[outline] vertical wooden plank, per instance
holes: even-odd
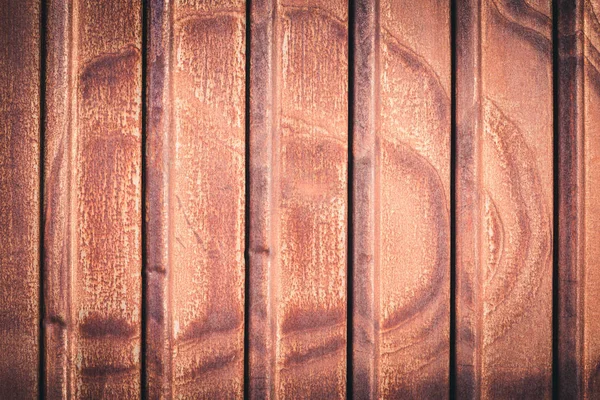
[[[428,1],[384,0],[379,2],[381,7],[380,50],[381,86],[380,92],[381,110],[378,163],[379,270],[379,300],[381,395],[388,398],[409,397],[446,398],[449,392],[449,349],[450,217],[450,77],[451,73],[450,22],[450,1]]]
[[[141,262],[141,1],[130,0],[122,2],[77,1],[74,6],[73,74],[77,75],[73,92],[74,118],[71,122],[76,135],[73,141],[73,199],[71,211],[74,215],[73,228],[74,262],[71,318],[78,331],[73,333],[75,350],[71,362],[75,367],[74,392],[77,397],[138,397],[140,392]]]
[[[146,270],[144,271],[146,279],[146,326],[146,373],[145,392],[148,399],[172,398],[172,364],[171,305],[170,298],[172,289],[170,284],[172,272],[170,257],[172,246],[170,172],[172,100],[171,83],[172,59],[172,29],[173,5],[170,0],[152,0],[147,3],[146,15],[148,23],[147,29],[146,100],[147,107],[146,122],[146,153],[145,166],[146,188],[145,192],[146,212]]]
[[[553,129],[552,76],[551,1],[514,2],[497,0],[465,1],[457,3],[457,150],[457,343],[458,396],[464,398],[549,398],[551,393],[552,347],[552,216],[553,176],[552,136]]]
[[[585,288],[583,251],[584,247],[584,164],[583,160],[584,152],[583,138],[584,132],[584,72],[583,61],[584,38],[583,34],[584,18],[583,10],[585,1],[568,1],[560,0],[558,4],[556,17],[558,33],[557,42],[559,57],[557,83],[558,103],[554,105],[558,110],[558,210],[558,258],[559,272],[557,286],[558,291],[557,362],[557,385],[556,390],[560,399],[583,398],[585,391],[583,385],[583,296]]]
[[[40,1],[2,0],[0,6],[0,225],[0,398],[34,399],[38,396],[39,346],[39,301],[40,179]]]
[[[584,119],[583,133],[584,162],[583,166],[585,185],[585,198],[582,212],[585,216],[584,225],[584,264],[585,274],[583,278],[585,283],[583,298],[584,306],[584,364],[582,388],[584,392],[584,398],[589,399],[597,397],[600,392],[600,311],[597,306],[600,302],[600,272],[598,268],[600,264],[600,251],[596,243],[600,243],[600,194],[598,189],[600,184],[600,173],[597,162],[600,157],[600,0],[587,0],[584,5],[584,53],[583,57],[584,101],[583,107]]]
[[[218,2],[154,1],[150,3],[148,83],[147,203],[148,215],[148,326],[148,397],[169,396],[187,398],[238,398],[243,395],[244,329],[245,91],[245,2],[240,0]]]
[[[423,397],[430,398],[446,398],[449,392],[449,368],[450,196],[450,2],[382,0],[378,2],[358,1],[356,5],[354,140],[354,328],[354,389],[362,397],[375,398]]]
[[[352,395],[358,399],[378,399],[380,391],[380,327],[378,321],[380,317],[379,259],[380,255],[379,249],[378,192],[379,187],[378,166],[380,106],[380,17],[379,2],[375,0],[354,0],[353,49],[354,47],[352,122],[352,166],[353,170],[352,209],[353,238],[352,283],[353,296],[352,313],[352,355]]]
[[[559,272],[558,293],[559,297],[558,340],[558,391],[560,398],[593,398],[600,390],[600,341],[597,337],[600,331],[599,314],[596,306],[600,298],[597,293],[600,286],[600,276],[595,267],[600,261],[600,254],[594,245],[600,238],[598,234],[598,216],[600,212],[600,199],[596,193],[600,175],[594,166],[600,151],[600,120],[598,110],[600,106],[600,26],[598,20],[600,5],[599,1],[560,1],[557,8],[559,59],[558,81],[559,149]]]
[[[276,245],[275,277],[277,305],[277,339],[275,384],[278,398],[320,397],[325,398],[344,398],[346,377],[346,281],[347,157],[348,119],[347,115],[348,11],[346,1],[299,1],[282,1],[277,4],[275,34],[277,45],[275,74],[277,80],[276,99],[279,108],[275,118],[274,147],[275,209],[272,215],[276,225]]]
[[[71,128],[74,79],[72,71],[71,47],[73,38],[72,19],[72,2],[49,0],[46,5],[47,19],[45,35],[46,45],[46,57],[45,61],[46,75],[44,100],[46,113],[44,121],[45,142],[44,155],[44,273],[43,277],[44,293],[44,395],[48,398],[71,398],[71,363],[73,359],[70,354],[71,333],[67,327],[71,322],[71,266],[74,258],[71,225],[72,218],[70,204],[72,196],[72,142],[75,138],[75,134]]]
[[[48,2],[48,39],[47,112],[45,170],[45,234],[46,302],[52,306],[47,308],[45,318],[47,326],[46,347],[47,393],[68,397],[99,398],[134,398],[140,396],[141,256],[141,1],[121,2],[75,0],[71,2]]]
[[[248,207],[249,211],[248,230],[248,296],[246,300],[249,304],[247,322],[248,347],[246,351],[247,362],[248,396],[252,399],[276,399],[275,383],[276,365],[277,329],[275,288],[276,282],[275,259],[277,252],[274,234],[276,222],[271,215],[274,211],[274,181],[273,150],[276,132],[274,123],[276,119],[275,86],[277,79],[275,71],[277,48],[274,33],[276,0],[251,0],[249,20],[250,65],[249,76],[249,130],[248,134],[249,146],[249,174]]]
[[[344,398],[346,391],[346,258],[347,162],[347,41],[348,13],[346,1],[305,1],[255,2],[251,12],[250,143],[251,202],[264,202],[264,208],[251,207],[250,244],[250,287],[256,286],[250,297],[249,389],[251,398],[297,398],[301,397]],[[269,339],[261,339],[258,332],[265,332]],[[261,74],[272,74],[271,78],[263,78]],[[258,328],[268,318],[268,325]]]
[[[481,333],[479,300],[481,292],[478,280],[481,263],[478,255],[480,239],[478,231],[479,217],[479,198],[478,193],[480,182],[481,167],[479,162],[481,118],[480,106],[481,88],[481,9],[480,0],[457,0],[456,6],[455,49],[455,106],[456,142],[455,151],[455,224],[455,279],[456,285],[455,292],[456,320],[455,324],[456,374],[456,397],[463,399],[477,398],[481,388],[480,349],[478,345]]]
[[[174,3],[173,32],[174,59],[172,64],[173,106],[172,126],[174,135],[171,166],[173,223],[174,227],[172,313],[174,395],[185,397],[229,398],[241,396],[243,387],[244,271],[244,241],[245,117],[245,3],[241,0],[195,3],[181,0]]]

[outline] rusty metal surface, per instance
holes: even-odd
[[[461,1],[457,3],[457,133],[456,242],[457,316],[456,327],[457,349],[457,388],[459,398],[550,398],[552,388],[552,267],[553,145],[552,40],[551,2],[545,1],[516,3],[507,1],[485,0],[479,1]]]
[[[36,399],[39,393],[37,385],[39,377],[39,306],[40,174],[40,31],[39,25],[41,3],[35,0],[19,1],[2,0],[0,4],[0,327],[0,398]]]

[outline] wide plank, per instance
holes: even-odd
[[[552,321],[553,131],[552,16],[551,1],[459,0],[456,5],[457,19],[456,54],[456,303],[456,385],[458,398],[550,398],[552,389]]]
[[[354,257],[353,338],[353,388],[356,398],[447,398],[449,393],[450,253],[450,85],[451,81],[450,2],[389,0],[373,1],[355,1],[354,127],[353,160],[354,169],[353,206]]]
[[[141,189],[142,34],[141,1],[131,0],[117,2],[77,0],[67,2],[50,0],[47,5],[46,109],[44,171],[44,254],[45,347],[46,395],[50,398],[133,398],[141,396],[141,268],[142,264],[141,231],[142,224]]]
[[[40,284],[40,42],[40,17],[41,5],[39,0],[1,0],[0,5],[0,398],[34,399],[38,397],[39,361],[40,352],[39,333],[40,304],[39,300]]]
[[[249,284],[248,383],[250,398],[344,398],[346,393],[346,318],[347,198],[348,74],[348,9],[345,1],[276,1],[260,0],[251,2],[250,25],[250,140],[249,147],[250,169]]]
[[[243,394],[244,339],[245,139],[245,2],[241,0],[216,2],[151,1],[149,11],[148,111],[147,172],[147,281],[148,392],[153,399],[163,396],[178,398],[241,398]]]

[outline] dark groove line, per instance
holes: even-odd
[[[140,354],[141,376],[140,382],[141,386],[141,399],[147,399],[147,359],[146,355],[147,347],[147,270],[147,253],[146,198],[147,186],[146,167],[147,163],[146,154],[147,132],[147,113],[148,103],[147,92],[148,38],[148,21],[150,10],[149,4],[147,0],[143,0],[141,12],[142,14],[142,47],[141,51],[142,55],[141,91],[142,103],[141,117],[142,121],[141,134],[141,166],[141,193],[142,197],[141,206],[142,221],[141,231],[142,261],[142,270],[141,279],[142,283],[141,304],[141,349]]]
[[[558,15],[559,11],[558,0],[552,0],[552,78],[553,86],[552,90],[553,102],[553,212],[553,230],[552,293],[552,394],[553,398],[557,398],[560,383],[559,374],[559,361],[558,357],[559,349],[559,263],[559,217],[560,189],[560,162],[559,151],[560,147],[559,132],[559,75],[560,67],[558,31]]]
[[[456,350],[457,346],[456,339],[456,316],[457,312],[456,307],[456,204],[456,156],[457,144],[456,113],[456,72],[457,74],[456,55],[457,19],[456,0],[452,0],[450,6],[450,18],[451,78],[450,101],[451,105],[450,122],[451,139],[450,148],[450,300],[450,327],[449,338],[450,342],[449,357],[449,399],[456,399]]]
[[[353,304],[354,298],[353,294],[354,282],[354,262],[353,258],[354,242],[353,211],[354,177],[353,136],[354,124],[354,101],[355,97],[354,90],[355,57],[354,56],[355,32],[356,28],[355,19],[355,0],[349,0],[348,5],[348,114],[348,136],[347,153],[348,157],[347,166],[347,276],[347,323],[346,386],[346,399],[352,399],[353,397],[353,324]]]
[[[45,395],[45,380],[46,376],[45,365],[46,361],[45,356],[45,329],[44,325],[45,315],[44,299],[45,293],[44,288],[45,265],[44,258],[45,254],[44,250],[45,212],[44,192],[45,188],[44,182],[45,176],[44,162],[45,154],[45,124],[47,120],[45,98],[46,100],[46,75],[47,63],[46,59],[47,55],[46,39],[47,25],[47,4],[45,0],[41,0],[40,13],[40,58],[39,62],[40,68],[40,100],[39,153],[39,195],[40,199],[39,214],[39,276],[40,280],[39,289],[39,330],[38,343],[39,354],[38,395],[39,399],[44,399]]]
[[[250,234],[250,207],[251,203],[250,192],[250,83],[251,21],[251,4],[252,0],[246,0],[245,21],[246,21],[245,32],[246,37],[245,44],[245,129],[245,191],[244,216],[245,220],[244,227],[245,232],[244,243],[244,257],[245,269],[244,292],[244,336],[243,340],[244,366],[243,389],[244,400],[249,398],[250,375],[249,366],[249,354],[250,334],[249,330],[250,312],[250,303],[249,299],[250,289],[250,270],[249,266]]]

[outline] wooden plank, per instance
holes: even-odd
[[[248,338],[246,351],[247,365],[247,393],[251,399],[271,399],[276,397],[275,384],[276,369],[277,325],[276,302],[274,289],[276,244],[274,235],[276,223],[271,215],[274,210],[274,192],[273,159],[276,112],[275,103],[275,56],[279,54],[276,47],[277,41],[274,35],[276,0],[251,0],[249,20],[250,28],[249,77],[249,136],[249,160],[248,203],[249,215],[248,226],[248,289],[246,301],[249,303],[246,329]]]
[[[600,173],[597,162],[600,156],[600,1],[596,0],[585,1],[584,10],[584,102],[583,109],[584,117],[583,146],[585,150],[583,167],[585,183],[584,208],[580,211],[585,215],[584,226],[584,262],[585,274],[583,278],[585,283],[584,294],[584,364],[582,388],[586,398],[592,398],[600,394],[600,311],[597,306],[600,302],[600,272],[597,267],[600,263],[600,251],[596,243],[600,243],[600,195],[598,191],[600,183]]]
[[[582,386],[583,364],[583,299],[584,285],[583,272],[584,226],[583,216],[584,204],[583,159],[584,149],[583,145],[584,121],[583,27],[584,23],[583,12],[585,0],[581,1],[559,1],[557,9],[558,38],[559,63],[557,72],[558,110],[558,200],[558,254],[558,282],[556,283],[558,300],[557,349],[557,385],[556,390],[560,399],[575,398],[583,398],[585,390]]]
[[[351,390],[354,397],[358,399],[375,399],[379,397],[380,389],[380,331],[378,321],[380,317],[379,245],[378,197],[378,132],[380,117],[380,12],[377,0],[356,0],[354,4],[353,47],[354,48],[352,122],[352,206],[352,240],[352,302],[352,346],[351,363],[352,367]]]
[[[147,3],[146,17],[148,22],[147,35],[146,98],[147,109],[146,120],[146,152],[145,167],[146,188],[145,192],[146,212],[146,250],[145,291],[146,323],[144,328],[146,332],[146,372],[145,393],[149,399],[172,398],[172,358],[171,314],[170,294],[172,289],[170,285],[171,279],[170,257],[171,251],[171,224],[170,172],[172,99],[171,94],[172,46],[172,2],[168,0],[152,0]]]
[[[481,333],[477,304],[480,294],[480,286],[477,281],[480,262],[478,254],[479,234],[477,228],[479,223],[478,200],[477,194],[480,174],[479,155],[480,115],[479,100],[481,96],[481,73],[480,34],[481,18],[479,1],[460,0],[456,2],[455,55],[455,135],[455,199],[455,244],[455,311],[456,387],[456,398],[476,398],[480,392],[481,373],[478,344]]]
[[[73,10],[71,2],[49,0],[47,4],[47,22],[45,34],[46,43],[45,76],[45,95],[44,99],[46,114],[44,121],[45,146],[44,151],[44,247],[44,273],[43,277],[44,295],[44,393],[47,398],[71,398],[71,358],[70,353],[71,333],[68,329],[68,325],[71,321],[71,262],[74,258],[71,242],[71,209],[70,204],[72,193],[71,184],[72,180],[71,171],[72,145],[75,135],[71,128],[73,94],[72,94],[73,81],[70,55],[73,34],[70,14]]]
[[[344,398],[346,390],[346,255],[347,173],[347,87],[348,13],[346,1],[252,1],[250,20],[250,200],[250,207],[250,245],[249,386],[250,398]]]
[[[447,398],[449,393],[450,170],[450,2],[383,0],[379,1],[356,1],[355,6],[355,65],[354,144],[354,269],[353,390],[358,398],[395,398],[406,397]]]
[[[46,394],[70,398],[132,398],[140,396],[141,255],[141,1],[120,2],[76,0],[72,2],[49,1],[48,5],[47,114],[45,168],[45,273],[46,331]]]
[[[561,398],[593,398],[600,390],[600,341],[597,337],[600,330],[599,315],[596,305],[600,299],[597,293],[600,286],[600,276],[595,267],[600,260],[600,254],[593,243],[598,241],[598,216],[600,212],[600,197],[595,193],[600,177],[594,165],[600,150],[600,119],[597,111],[600,103],[600,24],[597,19],[600,14],[600,2],[590,1],[559,1],[557,12],[559,61],[558,80],[559,177],[559,230],[558,333],[557,337],[558,359],[558,392]]]
[[[172,74],[173,84],[173,144],[171,181],[174,233],[172,310],[173,314],[173,357],[174,395],[186,397],[240,397],[243,389],[244,265],[244,211],[245,143],[244,138],[245,74],[245,5],[242,0],[212,3],[175,2],[173,12],[174,59]]]
[[[39,361],[39,313],[40,183],[40,26],[40,2],[36,0],[2,0],[0,6],[0,222],[0,398],[34,399],[38,397]]]
[[[457,310],[457,389],[459,398],[549,398],[551,394],[552,348],[552,255],[553,137],[551,1],[515,2],[499,0],[462,0],[457,3],[456,92],[457,128],[456,202]]]
[[[377,171],[379,182],[377,199],[378,203],[379,303],[381,395],[388,398],[408,397],[445,398],[449,392],[449,370],[450,196],[450,85],[451,78],[450,47],[450,2],[430,1],[381,0],[380,65],[382,76],[380,84],[380,106],[381,113]]]
[[[245,2],[241,0],[211,3],[178,1],[154,1],[150,3],[148,92],[149,96],[147,164],[148,254],[147,288],[148,326],[148,388],[150,397],[217,398],[238,398],[243,396],[244,323],[245,95]]]

